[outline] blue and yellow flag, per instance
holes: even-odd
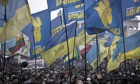
[[[64,60],[65,64],[69,64],[69,61],[71,63],[75,60],[79,58],[80,58],[79,51],[78,53],[78,49],[79,48],[75,47],[75,50],[69,54],[69,58],[68,55],[63,56],[62,59]]]
[[[84,26],[83,26],[77,30],[76,33],[76,40],[75,44],[76,46],[80,45],[84,45],[85,43],[85,39],[84,30]],[[89,35],[86,31],[86,44],[90,42],[92,39],[96,37],[96,35]]]
[[[93,7],[91,11],[93,11],[89,17],[87,15],[85,16],[89,18],[86,18],[86,29],[89,34],[93,34],[105,31],[108,31],[114,34],[119,36],[123,36],[122,27],[121,9],[120,7],[121,3],[120,2],[122,1],[118,0],[101,0],[96,4],[97,5]]]
[[[66,37],[66,33],[65,28],[62,29],[63,30],[59,32],[52,37],[51,37],[49,41],[45,47],[46,48],[44,52],[41,53],[42,58],[43,58],[48,65],[52,64],[57,58],[61,58],[60,57],[65,55],[68,54],[68,50],[67,50],[69,46],[69,52],[73,52],[74,48],[75,32],[76,25],[77,23],[75,22],[70,25],[66,27],[67,29],[67,34],[68,40]],[[67,44],[67,40],[68,42],[68,47]]]
[[[138,32],[130,36],[125,38],[125,46],[126,58],[129,59],[140,59],[140,49],[139,51],[140,47],[140,42],[139,44],[140,40],[140,31],[138,31]],[[117,42],[117,46],[121,53],[124,53],[124,47],[123,40],[121,40]]]
[[[46,44],[49,40],[51,36],[51,29],[50,24],[51,26],[50,17],[50,12],[48,10],[44,10],[44,11],[39,12],[32,15],[32,24],[29,24],[22,32],[26,35],[27,35],[30,41],[30,58],[35,58],[36,55],[37,57],[40,56],[40,52],[44,51],[45,46]]]
[[[76,21],[74,20],[79,21],[85,20],[84,19],[84,4],[80,4],[78,5],[66,8],[64,8],[64,12],[65,18],[64,17],[66,24],[67,24],[72,21]]]
[[[117,51],[118,47],[117,48],[117,43],[115,42],[117,42],[121,39],[123,39],[121,37],[117,36],[115,36],[113,41],[111,45],[110,44],[108,51],[109,49],[108,53],[109,51],[108,56],[108,63],[107,67],[108,71],[110,71],[118,68],[120,64],[122,61],[123,59],[124,61],[124,56],[122,56],[121,57],[120,52]],[[115,58],[117,59],[114,59]]]
[[[128,20],[134,18],[135,18],[135,16],[140,14],[140,9],[139,11],[140,7],[140,0],[121,0],[122,4],[122,8],[123,20]]]
[[[75,6],[75,5],[83,3],[83,0],[47,0],[48,5],[48,9],[51,11],[61,8],[63,4],[63,7],[68,7]]]
[[[1,7],[0,12],[0,36],[3,31],[4,21],[5,10],[5,6],[4,6],[0,4],[0,9]]]
[[[63,27],[62,28],[62,23],[61,16],[58,16],[52,20],[51,23],[51,34],[52,36],[56,34],[61,31]]]
[[[97,43],[94,43],[90,50],[87,52],[86,58],[88,62],[93,68],[94,70],[97,66],[97,53],[99,53],[99,54],[98,58],[99,56],[98,61],[98,65],[102,62],[103,58],[105,58],[107,56],[108,52],[107,49],[102,45],[100,43],[98,47],[100,48],[97,48]],[[100,58],[100,59],[99,60],[99,58]]]
[[[124,46],[122,37],[118,37],[116,36],[115,35],[114,40],[111,46],[110,47],[110,55],[109,59],[110,57],[108,64],[107,69],[108,67],[108,71],[110,71],[118,68],[119,67],[121,62],[125,61],[124,56]],[[126,59],[140,59],[140,50],[139,52],[140,48],[140,44],[139,43],[140,39],[139,34],[140,36],[140,32],[137,32],[137,33],[125,38],[125,47],[126,45],[125,49],[125,53]]]
[[[6,6],[6,19],[4,16],[5,16],[5,9],[3,9],[3,6],[0,10],[4,10],[4,15],[3,17],[3,12],[2,15],[0,13],[0,18],[4,19],[6,21],[4,26],[3,27],[3,31],[0,35],[0,42],[5,41],[12,38],[16,37],[16,35],[20,33],[22,30],[23,29],[28,25],[31,21],[29,10],[27,5],[26,0],[8,0],[8,2]]]
[[[106,34],[105,32],[105,36],[109,39],[108,40],[104,45],[106,47],[110,47],[114,39],[115,35],[109,32],[107,32]]]

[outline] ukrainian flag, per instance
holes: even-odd
[[[83,26],[78,30],[76,32],[77,34],[76,39],[76,45],[75,43],[76,46],[80,45],[84,45],[85,43],[85,37],[84,33],[85,29],[84,31],[84,26]],[[86,43],[89,43],[92,39],[96,37],[96,35],[89,35],[86,31]]]
[[[31,22],[29,11],[28,7],[27,6],[26,0],[8,0],[8,2],[6,6],[7,15],[6,13],[6,18],[3,18],[5,21],[5,19],[8,21],[6,22],[5,23],[5,24],[3,28],[3,32],[1,32],[0,37],[0,42],[5,41],[12,38],[16,37],[16,35],[20,33],[22,30],[23,29]],[[3,9],[3,6],[2,9],[0,9],[1,10],[5,10],[5,9]],[[0,17],[1,19],[1,14]],[[1,5],[0,7],[1,8]]]
[[[86,58],[88,62],[93,68],[94,70],[97,66],[97,55],[99,55],[98,61],[98,65],[102,62],[103,58],[105,58],[107,56],[108,52],[108,48],[104,48],[106,47],[102,45],[106,42],[107,42],[107,40],[105,36],[104,38],[103,38],[100,40],[99,41],[100,44],[98,44],[99,49],[98,47],[99,50],[97,50],[97,43],[94,43],[92,47],[88,52]],[[98,53],[100,54],[97,54]],[[99,60],[99,58],[100,58],[100,59]]]
[[[67,54],[68,54],[68,50],[67,50],[69,46],[69,52],[73,52],[74,48],[75,32],[76,25],[77,23],[75,22],[70,25],[66,27],[67,31],[68,40],[66,37],[66,35],[65,28],[61,29],[63,30],[53,36],[49,41],[46,46],[46,47],[45,51],[41,53],[42,58],[43,58],[48,65],[52,64],[56,59],[61,57]],[[67,44],[67,40],[68,42],[68,47]]]
[[[126,58],[129,59],[140,59],[140,42],[139,44],[140,40],[140,31],[138,31],[138,32],[126,38],[125,39],[125,46]],[[124,49],[123,40],[119,40],[121,41],[117,42],[117,45],[121,53],[124,53]]]
[[[124,56],[121,56],[119,51],[118,50],[117,43],[115,42],[117,42],[121,39],[123,39],[121,37],[117,36],[115,36],[113,41],[109,48],[109,49],[108,53],[109,51],[108,58],[108,63],[107,67],[108,71],[110,71],[118,68],[122,60],[124,60]],[[118,59],[113,59],[116,58]]]

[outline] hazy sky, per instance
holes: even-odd
[[[31,12],[32,14],[43,10],[48,9],[47,2],[47,0],[28,0],[30,7]],[[59,10],[58,10],[51,12],[51,19],[55,18],[56,17]]]

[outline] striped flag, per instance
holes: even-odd
[[[16,45],[14,47],[10,48],[9,49],[9,50],[12,54],[18,51],[21,47],[25,46],[24,37],[23,39],[23,34],[22,34],[16,38]]]

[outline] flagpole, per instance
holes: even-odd
[[[97,75],[99,71],[98,65],[99,63],[98,64],[99,58],[99,54],[98,49],[99,51],[98,46],[98,42],[97,33],[96,36],[96,47],[97,59]]]
[[[63,22],[64,20],[65,31],[67,43],[67,47],[68,57],[69,62],[68,60],[69,64],[69,70],[70,80],[70,84],[71,84],[71,73],[70,62],[69,49],[69,44],[68,40],[67,29],[65,19],[65,15],[63,13],[63,19],[64,17]],[[65,0],[62,0],[62,4],[63,12],[64,13],[63,1]]]
[[[85,83],[87,83],[86,79],[87,81],[87,66],[86,62],[87,64],[86,53],[87,55],[86,50],[86,22],[85,9],[85,3],[84,6],[84,34],[85,40],[84,38],[85,44]],[[86,1],[84,0],[83,0],[84,2]]]
[[[37,56],[36,55],[35,43],[35,39],[34,35],[35,37],[34,33],[34,29],[33,32],[33,36],[34,46],[33,53],[34,51],[35,63],[35,75],[37,76],[36,63]]]
[[[76,20],[76,26],[75,31],[74,44],[73,51],[74,49],[73,54],[73,58],[72,59],[74,58],[75,50],[75,46],[76,34],[77,22]],[[72,60],[72,66],[71,71],[73,70],[73,61],[75,60]],[[72,72],[71,73],[72,75]]]
[[[36,57],[36,52],[35,49],[33,49],[33,51],[35,56],[35,77],[37,75],[37,70],[36,70],[36,59],[38,58]],[[29,12],[30,18],[32,18],[32,16],[31,16],[31,11],[30,10],[29,4],[27,4],[28,12]],[[33,30],[33,41],[34,41],[34,48],[35,48],[35,38],[34,38],[34,30]],[[28,1],[27,0],[25,0],[26,1],[26,3],[28,3]],[[32,19],[31,19],[32,20]],[[32,26],[33,27],[33,26]]]
[[[4,74],[5,68],[5,60],[6,48],[6,41],[4,41],[4,51],[3,56],[4,54],[3,63],[3,82],[4,84],[4,80],[5,72]],[[5,22],[7,22],[6,13],[6,3],[5,6],[5,14],[4,18]],[[4,30],[5,36],[6,39],[6,30]],[[5,24],[5,26],[6,26],[6,25]]]
[[[125,69],[125,73],[127,76],[126,71],[127,73],[126,66],[126,56],[125,43],[125,39],[123,26],[123,22],[122,11],[122,5],[121,0],[120,1],[120,3],[121,7],[120,5],[121,9],[121,14],[122,26],[121,24],[122,28],[123,38],[123,43],[124,47],[123,45],[124,49],[124,58],[125,62],[124,60]]]

